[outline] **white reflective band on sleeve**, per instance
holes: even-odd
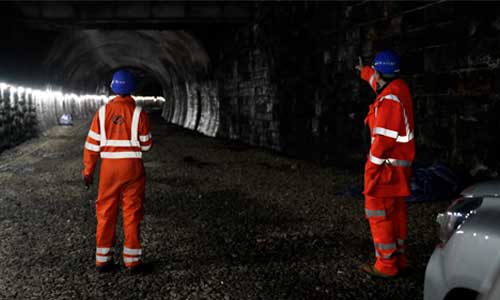
[[[378,216],[381,217],[385,217],[386,215],[385,210],[373,210],[365,209],[366,216],[369,217],[374,217]]]
[[[100,141],[100,145],[103,146],[106,144],[106,140],[105,121],[105,105],[99,109],[99,114],[100,132],[100,137],[101,137]]]
[[[97,141],[100,141],[100,135],[95,132],[91,130],[89,130],[88,135],[91,138]]]
[[[370,87],[371,86],[373,85],[374,78],[375,80],[375,75],[372,75],[369,80]]]
[[[374,136],[376,134],[386,136],[395,139],[398,137],[398,132],[393,130],[388,129],[380,127],[375,127],[373,130],[373,132]]]
[[[142,158],[142,152],[101,152],[101,158],[115,159],[128,158]]]
[[[375,243],[375,247],[379,248],[381,250],[396,250],[396,244],[394,243],[386,243],[388,244],[382,243]]]
[[[144,151],[149,151],[151,149],[151,145],[147,145],[149,146],[141,146],[141,150]]]
[[[138,147],[140,146],[139,142],[134,143],[133,141],[129,140],[107,140],[106,145],[104,146],[119,147]]]
[[[146,135],[143,135],[139,136],[140,141],[142,142],[146,142],[150,140],[152,136],[151,135],[150,133]]]
[[[125,263],[129,263],[141,261],[141,258],[137,257],[123,257],[123,259]]]
[[[85,148],[91,151],[98,152],[100,151],[100,146],[92,144],[88,142],[85,143]]]
[[[109,252],[110,254],[111,248],[96,248],[96,253],[98,254],[107,255]]]
[[[142,249],[133,249],[125,247],[123,249],[123,254],[130,255],[142,255]]]
[[[390,95],[383,96],[380,100],[380,101],[384,101],[382,100],[385,99],[391,100],[396,102],[401,103],[401,102],[397,96],[392,94],[388,94]]]
[[[392,166],[403,167],[409,167],[411,166],[411,162],[409,161],[396,159],[392,158],[383,159],[373,156],[370,152],[369,157],[371,162],[377,165],[381,165],[384,163],[385,163]]]
[[[97,262],[101,262],[103,263],[111,261],[112,257],[111,259],[111,256],[104,256],[96,255],[96,260]]]
[[[138,141],[138,134],[139,124],[140,114],[142,110],[143,109],[139,106],[136,106],[133,114],[131,130],[131,140],[134,141]]]

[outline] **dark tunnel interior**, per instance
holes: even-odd
[[[393,48],[401,53],[402,75],[409,83],[414,95],[417,123],[417,162],[427,166],[440,160],[467,177],[495,177],[498,173],[496,155],[499,145],[494,131],[499,125],[496,116],[498,110],[496,72],[498,59],[495,50],[497,29],[494,3],[485,3],[472,9],[465,3],[456,2],[434,3],[382,3],[374,4],[310,1],[301,3],[233,2],[120,2],[117,10],[112,2],[2,2],[2,46],[0,50],[1,81],[40,88],[48,86],[78,93],[109,94],[109,78],[117,68],[131,68],[139,79],[138,93],[163,96],[166,100],[162,114],[167,121],[204,134],[237,140],[295,157],[348,166],[358,165],[363,159],[367,141],[363,137],[363,119],[372,95],[366,86],[356,79],[351,67],[360,55],[368,64],[378,49]],[[371,17],[366,12],[371,9],[384,13]]]
[[[434,1],[114,1],[0,1],[0,209],[0,299],[298,299],[422,299],[427,262],[436,246],[436,214],[453,219],[459,214],[447,209],[449,202],[471,183],[498,179],[500,143],[500,4],[495,2],[438,0]],[[114,73],[123,68],[131,72],[138,83],[133,95],[150,115],[154,145],[141,168],[147,173],[144,234],[149,256],[157,268],[152,277],[93,276],[94,245],[95,207],[96,182],[84,189],[81,172],[83,143],[92,135],[89,125],[98,108],[114,97],[109,84]],[[414,263],[409,274],[381,284],[358,272],[358,265],[373,258],[371,230],[365,219],[370,211],[385,222],[387,210],[366,208],[363,201],[365,163],[371,159],[373,140],[367,127],[376,95],[360,74],[355,68],[360,59],[365,66],[373,65],[378,52],[393,49],[401,58],[400,78],[408,85],[414,117],[415,160],[383,159],[380,168],[412,166],[411,193],[425,193],[426,201],[408,203],[409,246]],[[477,296],[475,289],[459,286],[447,295],[459,294]],[[65,128],[60,119],[69,115],[75,123]],[[476,244],[486,249],[488,235]],[[404,249],[399,237],[392,248]],[[150,133],[134,138],[150,140]],[[387,136],[397,132],[382,128]],[[406,195],[394,197],[404,203]]]

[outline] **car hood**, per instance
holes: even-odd
[[[462,196],[467,197],[483,197],[487,196],[496,197],[500,197],[500,180],[495,180],[491,181],[481,182],[473,185],[465,189],[461,194]]]

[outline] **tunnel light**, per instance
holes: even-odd
[[[9,94],[8,96],[11,106],[15,106],[15,96],[17,92],[18,97],[24,97],[26,100],[29,96],[36,102],[41,102],[39,103],[47,102],[60,101],[65,102],[70,101],[74,101],[79,105],[86,102],[91,102],[99,104],[108,102],[116,96],[112,96],[89,94],[80,95],[73,93],[64,93],[61,91],[53,90],[50,87],[45,90],[36,89],[28,87],[12,85],[4,82],[0,82],[0,97],[5,99],[5,92],[7,89]],[[150,101],[154,102],[166,100],[162,97],[150,96],[133,96],[136,100],[143,101]]]

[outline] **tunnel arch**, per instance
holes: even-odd
[[[82,92],[94,92],[109,93],[109,82],[113,72],[120,68],[132,68],[139,78],[147,78],[150,82],[154,78],[157,82],[166,100],[163,109],[163,118],[172,123],[213,137],[217,134],[219,119],[219,107],[216,84],[209,74],[210,60],[206,50],[198,39],[192,34],[182,30],[73,30],[64,32],[54,41],[51,49],[44,63],[47,71],[48,81],[58,83],[65,88]]]

